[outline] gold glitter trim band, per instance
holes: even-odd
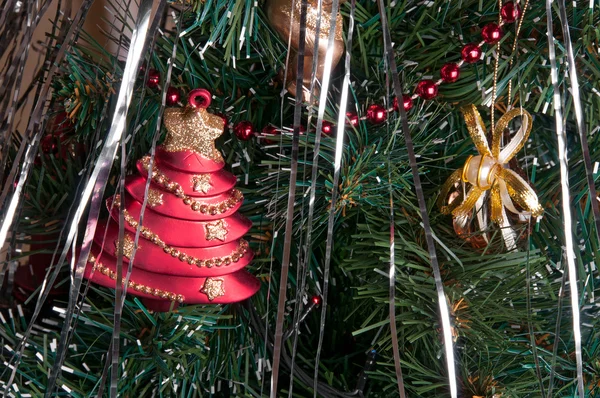
[[[198,267],[212,268],[214,266],[218,267],[230,265],[232,262],[237,263],[248,251],[249,246],[247,241],[241,239],[237,248],[233,250],[231,254],[223,257],[215,257],[203,260],[180,251],[166,244],[158,235],[147,228],[142,226],[141,231],[141,235],[146,239],[163,249],[163,251],[182,262],[186,262],[190,265],[195,265]],[[128,225],[132,228],[137,228],[139,222],[133,218],[126,209],[123,209],[124,217]],[[113,203],[117,208],[120,208],[120,196],[117,195]]]
[[[147,294],[152,295],[161,299],[167,299],[171,301],[177,301],[178,303],[182,303],[185,301],[185,297],[183,295],[170,292],[140,284],[130,280],[127,287],[139,292]],[[113,280],[117,280],[117,274],[109,268],[102,265],[102,263],[98,262],[94,255],[90,255],[87,261],[93,264],[92,270],[95,272],[97,271]]]
[[[225,213],[242,201],[244,197],[241,191],[234,189],[231,190],[231,194],[229,198],[220,202],[213,204],[204,204],[185,194],[180,184],[172,181],[157,168],[153,165],[152,179],[155,183],[161,186],[169,192],[182,199],[187,206],[190,206],[193,211],[202,213],[203,214],[216,215]],[[142,158],[142,164],[145,170],[148,171],[150,158],[146,156]]]

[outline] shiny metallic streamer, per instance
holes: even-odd
[[[317,398],[318,388],[319,362],[324,338],[328,293],[328,288],[333,240],[333,231],[336,209],[339,179],[343,149],[345,121],[350,79],[351,39],[355,20],[351,19],[348,36],[350,42],[346,48],[345,73],[338,112],[338,119],[334,165],[334,174],[331,201],[328,222],[324,267],[320,324],[319,339],[316,353],[313,380],[314,397]],[[320,95],[317,125],[317,138],[320,142],[324,112],[327,102],[327,98],[333,55],[335,31],[339,5],[339,0],[333,0],[332,5],[329,38],[324,67],[323,80]],[[313,173],[312,182],[315,183],[318,164],[318,152],[315,151],[313,162]],[[310,204],[314,204],[315,194],[314,187],[311,191]],[[309,223],[308,228],[313,228]],[[315,150],[318,149],[315,142]]]
[[[318,163],[318,156],[320,148],[321,136],[321,130],[315,137],[315,143],[311,173],[311,181],[308,210],[306,239],[303,256],[298,259],[297,281],[296,292],[296,302],[294,308],[294,314],[293,325],[299,324],[299,319],[300,315],[303,311],[303,297],[306,286],[307,271],[310,260],[310,254],[312,250],[312,229],[314,214],[314,208]],[[319,48],[322,12],[322,6],[323,0],[318,0],[317,3],[318,16],[315,27],[315,40],[313,50],[313,59],[311,75],[311,83],[309,88],[311,105],[314,103],[314,88],[318,81],[316,77],[319,59]],[[288,397],[291,398],[293,393],[295,365],[295,360],[297,352],[298,332],[299,328],[293,327],[292,332],[293,338],[290,371],[290,379]],[[308,151],[304,150],[303,174],[302,179],[304,182],[306,175],[307,155]],[[310,126],[313,114],[313,106],[308,107],[307,126]],[[303,200],[300,217],[304,220],[304,202]],[[302,247],[302,242],[300,239],[298,247]],[[308,134],[305,139],[308,140]]]
[[[585,122],[585,117],[581,100],[576,64],[566,10],[565,0],[557,0],[559,12],[559,17],[562,27],[565,48],[567,52],[568,63],[567,64],[570,82],[570,92],[573,100],[573,104],[577,128],[579,134],[589,193],[589,199],[594,217],[596,228],[596,239],[600,243],[600,203],[594,199],[598,197],[595,185],[593,169],[587,137],[587,128]]]
[[[551,67],[551,78],[554,92],[553,99],[553,104],[555,112],[555,120],[561,180],[562,207],[565,243],[565,254],[568,268],[571,302],[573,317],[573,336],[575,344],[575,350],[577,373],[577,386],[579,397],[584,398],[584,390],[581,331],[577,274],[575,262],[575,256],[573,236],[573,226],[570,205],[570,196],[568,178],[567,140],[566,133],[563,127],[562,105],[560,88],[558,82],[558,69],[556,60],[553,30],[552,7],[552,0],[546,0],[546,6],[549,52],[549,56]]]
[[[139,238],[143,224],[143,220],[148,200],[148,194],[151,178],[147,178],[142,205],[134,240],[134,247],[130,257],[124,279],[123,270],[124,213],[125,205],[119,206],[119,230],[118,235],[119,247],[117,255],[117,273],[114,315],[114,324],[110,352],[111,366],[110,397],[118,397],[118,387],[120,344],[121,316],[127,292],[128,283],[132,272],[135,256],[139,243]],[[168,62],[167,75],[163,84],[162,99],[156,123],[156,129],[153,137],[148,172],[148,176],[152,176],[152,171],[156,144],[160,133],[162,115],[164,111],[166,101],[167,89],[170,85],[173,62]],[[125,138],[122,134],[121,141],[121,158],[120,197],[124,200],[125,175],[127,160]],[[162,18],[165,6],[165,1],[161,1],[156,12],[152,28],[152,42],[154,42],[155,32],[158,23]],[[177,48],[177,40],[175,40],[170,60],[175,59]],[[181,31],[181,22],[183,18],[179,18],[176,39]],[[132,147],[134,142],[132,137]]]
[[[296,86],[296,100],[294,108],[293,136],[292,145],[290,178],[287,209],[286,213],[287,217],[286,221],[281,273],[280,277],[277,315],[276,318],[276,329],[274,338],[273,357],[270,397],[277,398],[277,389],[281,356],[281,350],[283,334],[283,328],[287,287],[287,281],[289,273],[289,263],[290,259],[293,228],[294,202],[295,203],[300,130],[301,116],[304,67],[304,57],[306,33],[307,0],[302,0],[301,6],[299,40]]]
[[[38,99],[32,111],[26,132],[26,136],[33,136],[30,145],[22,145],[15,159],[8,181],[13,181],[17,172],[20,160],[26,147],[25,158],[22,165],[19,180],[15,185],[15,189],[8,208],[3,218],[1,230],[5,231],[2,236],[1,245],[5,243],[7,233],[14,219],[15,212],[21,199],[21,194],[32,164],[43,129],[44,118],[42,114],[45,108],[47,95],[54,76],[66,52],[70,47],[72,41],[80,30],[83,20],[89,9],[93,0],[85,0],[81,5],[68,30],[64,37],[64,41],[56,53],[43,85],[39,92]],[[41,287],[40,297],[24,335],[10,360],[13,368],[6,366],[0,377],[1,378],[8,369],[12,369],[5,391],[11,386],[16,375],[19,363],[24,350],[26,341],[41,310],[42,305],[48,294],[58,274],[58,268],[52,276],[49,284],[47,277]],[[61,264],[66,257],[68,246],[67,244],[61,256]],[[7,181],[6,185],[13,185]]]
[[[388,150],[388,184],[390,212],[389,216],[390,224],[389,236],[390,240],[389,269],[389,299],[388,312],[390,323],[390,332],[393,352],[394,364],[397,385],[400,398],[406,398],[406,395],[403,376],[400,359],[399,347],[395,311],[395,282],[396,278],[395,255],[395,213],[393,195],[394,190],[392,181],[391,150]],[[389,76],[386,80],[387,97],[389,98]],[[392,137],[392,150],[395,145],[396,136],[395,133]]]
[[[437,291],[444,341],[444,345],[451,397],[456,398],[458,395],[458,391],[455,367],[452,333],[449,311],[437,257],[435,245],[427,211],[427,207],[422,187],[413,143],[408,124],[408,120],[403,107],[399,105],[399,111],[402,122],[402,128],[412,173],[426,240]],[[384,46],[390,72],[392,76],[395,95],[399,104],[402,104],[402,86],[396,65],[389,27],[387,22],[386,7],[383,0],[377,0],[384,40]]]
[[[131,43],[126,62],[112,123],[103,148],[82,194],[67,240],[67,247],[72,242],[77,224],[90,201],[90,209],[86,229],[77,265],[72,276],[72,283],[69,300],[62,329],[55,362],[49,377],[48,385],[45,396],[49,398],[53,392],[56,380],[60,374],[71,327],[72,318],[82,281],[83,275],[87,262],[101,207],[103,202],[102,197],[116,153],[118,145],[126,125],[126,116],[131,100],[136,76],[142,56],[146,47],[146,39],[152,7],[152,0],[143,0],[138,11],[138,16],[132,34]]]

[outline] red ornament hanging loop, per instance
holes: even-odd
[[[212,97],[209,91],[205,89],[198,88],[191,91],[188,96],[188,104],[194,108],[207,108],[210,104],[212,100]]]

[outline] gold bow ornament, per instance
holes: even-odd
[[[486,137],[486,127],[474,104],[461,108],[470,135],[479,154],[469,156],[463,167],[455,171],[443,185],[438,200],[438,205],[444,214],[452,214],[459,229],[467,231],[473,212],[477,215],[480,230],[486,231],[488,222],[488,212],[482,211],[489,195],[489,218],[501,227],[504,241],[507,248],[512,251],[516,246],[516,234],[507,217],[506,209],[517,215],[521,221],[526,221],[532,216],[537,217],[542,215],[543,209],[540,205],[536,194],[529,184],[515,172],[505,166],[522,148],[528,139],[532,125],[532,117],[527,111],[517,108],[512,109],[502,116],[493,130],[491,150]],[[504,131],[512,120],[521,116],[521,126],[509,142],[502,147],[502,140]],[[458,185],[458,196],[449,203],[448,194]],[[487,237],[483,233],[483,237],[487,243]],[[522,210],[517,209],[516,203]]]

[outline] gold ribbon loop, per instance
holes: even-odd
[[[504,167],[507,162],[511,159],[522,149],[530,134],[533,120],[531,115],[525,110],[518,108],[512,109],[501,117],[492,134],[492,149],[489,148],[486,136],[486,127],[474,104],[461,108],[470,135],[480,156],[470,156],[463,167],[453,172],[442,187],[438,201],[438,205],[444,214],[452,213],[455,218],[470,217],[474,209],[486,191],[490,190],[490,217],[493,222],[505,227],[509,226],[505,209],[519,215],[521,219],[526,219],[532,215],[537,217],[543,213],[543,209],[540,205],[536,194],[526,181],[513,171]],[[504,131],[512,120],[521,116],[521,126],[507,144],[502,149],[502,139]],[[471,186],[465,199],[461,193],[449,205],[447,201],[451,190],[459,182]],[[519,210],[514,206],[513,201],[523,209]]]
[[[487,155],[492,156],[492,152],[490,150],[486,136],[486,128],[480,114],[474,104],[461,108],[470,136],[478,152],[482,155]]]
[[[499,163],[504,164],[514,157],[522,148],[526,142],[530,134],[533,120],[531,115],[525,110],[521,108],[514,108],[502,116],[495,127],[492,138],[492,153]],[[501,142],[504,131],[512,120],[520,116],[521,118],[521,126],[509,142],[501,150]]]

